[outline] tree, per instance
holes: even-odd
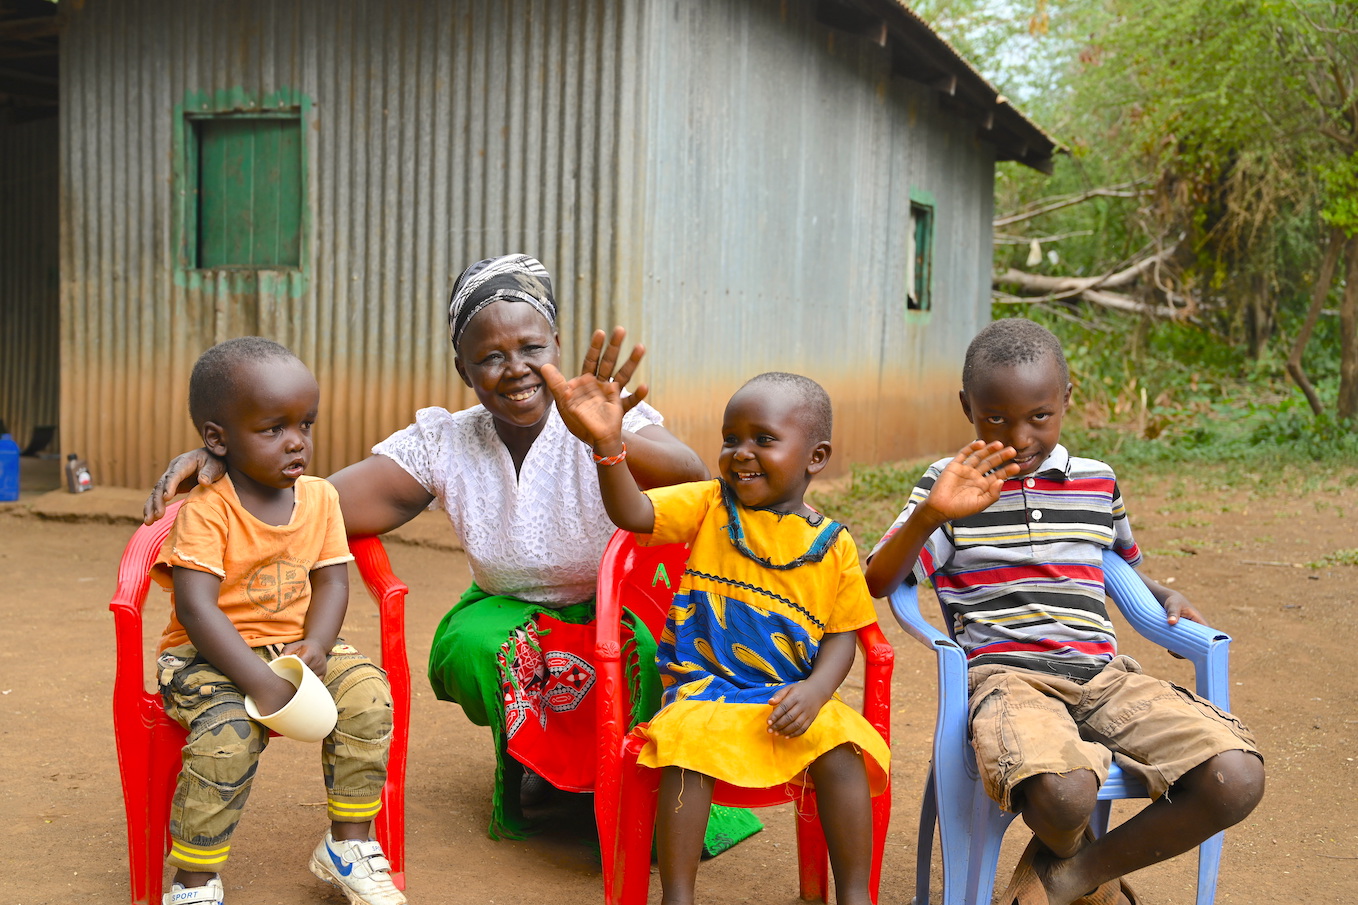
[[[1328,275],[1342,275],[1339,417],[1358,419],[1358,17],[1352,0],[934,0],[940,24],[983,23],[991,38],[957,42],[1019,91],[1038,85],[1042,91],[1019,98],[1024,107],[1069,147],[1071,160],[1049,185],[1018,171],[1003,174],[997,190],[997,210],[1015,210],[1043,194],[1086,195],[1092,200],[1030,222],[1031,237],[998,236],[1016,243],[1013,255],[998,254],[1001,285],[1048,294],[1072,292],[1086,299],[1132,271],[1138,281],[1122,280],[1119,293],[1133,293],[1151,311],[1191,316],[1257,356],[1277,333],[1280,310],[1304,319],[1289,359],[1289,370],[1316,409],[1320,401],[1301,367],[1307,341],[1331,294]],[[992,33],[1006,26],[1023,40],[1040,39],[1050,79],[1036,79],[1032,60],[1018,67]],[[1042,261],[1042,274],[1026,273],[1017,257],[1044,233],[1064,236],[1060,261]],[[1146,193],[1100,194],[1095,189],[1145,180]],[[1155,267],[1135,268],[1154,258]]]
[[[1358,276],[1358,243],[1351,238],[1358,223],[1345,188],[1355,175],[1354,155],[1358,148],[1358,7],[1350,2],[1297,2],[1293,0],[1117,0],[1108,7],[1114,13],[1091,46],[1082,86],[1097,97],[1111,91],[1125,117],[1109,123],[1124,131],[1156,176],[1159,223],[1185,232],[1195,257],[1183,269],[1204,291],[1231,299],[1224,309],[1246,335],[1252,349],[1259,350],[1273,327],[1281,287],[1303,285],[1305,273],[1325,275],[1324,250],[1343,246],[1350,276]],[[1341,313],[1341,383],[1337,413],[1344,418],[1358,417],[1358,340],[1353,329],[1358,280],[1347,279]],[[1311,307],[1318,314],[1329,288],[1318,279]],[[1294,354],[1295,376],[1301,374],[1299,354]]]

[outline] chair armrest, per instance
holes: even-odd
[[[858,640],[864,651],[864,715],[889,745],[890,742],[890,713],[891,679],[894,668],[895,652],[878,624],[875,622],[858,630],[857,634]]]
[[[921,614],[918,603],[918,585],[903,582],[890,594],[888,599],[894,616],[904,630],[926,647],[937,645],[960,648],[953,639],[930,624]]]
[[[621,656],[621,623],[623,606],[616,582],[620,579],[627,550],[632,540],[631,534],[619,529],[611,536],[601,560],[599,570],[600,580],[595,602],[595,655],[599,661],[619,661]]]
[[[1186,619],[1171,625],[1167,622],[1164,609],[1151,593],[1135,570],[1116,552],[1105,549],[1103,556],[1105,590],[1131,626],[1144,637],[1192,662],[1196,668],[1197,693],[1224,709],[1229,709],[1228,648],[1232,638],[1225,633]]]
[[[365,585],[379,607],[383,603],[403,596],[408,593],[408,586],[394,575],[389,559],[381,540],[375,536],[355,536],[348,539],[350,549]]]
[[[965,653],[957,642],[927,622],[919,611],[917,585],[903,583],[888,597],[893,614],[903,629],[922,644],[935,652],[938,663],[940,694],[960,692],[965,709],[967,686]]]
[[[969,694],[966,655],[959,644],[923,619],[918,603],[918,589],[916,585],[903,582],[888,598],[894,616],[904,630],[936,655],[939,686],[939,702],[935,733],[935,751],[962,750],[959,746],[966,744],[967,705]]]
[[[378,609],[380,632],[381,666],[386,671],[396,706],[398,728],[403,732],[408,718],[410,694],[410,677],[405,628],[405,601],[409,587],[394,574],[386,550],[378,536],[355,536],[348,539],[350,551],[366,587]]]

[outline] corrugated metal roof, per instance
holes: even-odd
[[[860,34],[873,35],[891,55],[895,74],[922,82],[945,96],[958,114],[975,122],[981,138],[997,146],[997,160],[1014,160],[1049,174],[1053,155],[1064,150],[1060,144],[1021,112],[966,59],[903,0],[816,0],[817,16],[824,22]]]

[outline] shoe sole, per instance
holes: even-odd
[[[371,905],[362,898],[333,873],[329,866],[317,859],[313,854],[308,865],[310,872],[317,878],[339,889],[346,897],[350,905]]]

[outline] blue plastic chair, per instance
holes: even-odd
[[[1004,811],[989,798],[979,778],[968,734],[968,689],[966,656],[955,640],[929,624],[920,613],[916,586],[903,584],[888,598],[896,619],[909,634],[936,652],[939,681],[939,698],[931,768],[923,798],[918,837],[915,905],[928,904],[935,822],[939,829],[943,866],[943,905],[990,905],[1001,844],[1006,828],[1015,815]],[[1195,664],[1197,693],[1229,711],[1228,635],[1185,619],[1169,626],[1163,610],[1134,571],[1117,553],[1104,551],[1105,590],[1135,631]],[[1091,822],[1095,834],[1106,833],[1112,800],[1149,797],[1145,790],[1114,764],[1098,795],[1099,803]],[[1200,845],[1196,905],[1213,905],[1224,835],[1219,833]]]

